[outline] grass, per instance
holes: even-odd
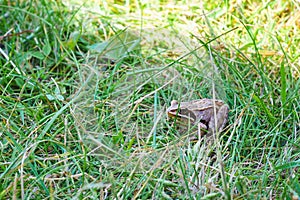
[[[58,1],[0,1],[0,55],[0,134],[1,138],[0,179],[0,199],[7,199],[170,199],[298,199],[300,194],[299,171],[300,162],[299,139],[299,101],[299,19],[298,4],[287,1],[251,1],[246,4],[227,0],[219,4],[208,1],[197,2],[129,2],[91,1],[81,4],[75,1],[62,2]],[[190,131],[183,132],[166,119],[165,111],[173,98],[182,101],[213,97],[224,100],[230,107],[229,122],[227,128],[214,143],[207,143],[203,140],[191,141],[188,135],[194,133]]]

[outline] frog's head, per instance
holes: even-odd
[[[169,120],[169,118],[179,118],[181,120],[186,120],[195,121],[195,117],[194,113],[189,111],[188,107],[185,102],[178,103],[178,101],[177,100],[172,100],[171,102],[171,106],[169,108],[168,107],[166,112]]]

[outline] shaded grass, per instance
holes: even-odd
[[[299,81],[297,41],[292,37],[287,41],[286,34],[295,31],[292,27],[284,27],[284,22],[293,20],[281,9],[270,12],[270,8],[278,8],[274,2],[253,3],[248,5],[224,4],[216,5],[204,2],[204,7],[155,3],[158,7],[150,12],[151,4],[128,6],[122,4],[100,5],[102,9],[106,7],[105,13],[88,11],[88,3],[81,7],[67,7],[59,2],[48,2],[21,1],[11,5],[5,1],[1,7],[1,36],[12,28],[14,34],[24,30],[34,30],[34,32],[8,37],[1,40],[1,48],[9,60],[3,54],[0,58],[1,70],[0,100],[1,134],[1,198],[124,198],[160,199],[209,198],[290,198],[299,194],[299,99]],[[197,142],[190,141],[188,135],[192,132],[182,133],[166,121],[164,111],[172,99],[185,100],[200,98],[210,98],[215,95],[228,103],[231,108],[228,127],[220,137],[220,148],[201,140]],[[275,16],[280,16],[266,25],[276,31],[277,35],[265,34],[262,24]],[[296,11],[295,6],[284,2],[278,2],[288,8],[292,17]],[[197,28],[184,32],[182,26],[192,24]],[[217,151],[222,155],[222,166],[215,155]],[[239,28],[218,38],[233,27]],[[202,44],[207,48],[191,51]],[[165,27],[165,30],[154,29],[155,25]],[[222,169],[226,175],[222,184],[221,175]],[[141,18],[134,16],[139,12],[145,13]],[[120,25],[131,25],[131,30]],[[122,34],[138,35],[132,38]],[[204,18],[201,9],[208,13]],[[137,46],[127,46],[136,42]],[[92,51],[91,45],[98,47]],[[261,14],[255,11],[258,6]],[[6,12],[11,17],[4,17]]]

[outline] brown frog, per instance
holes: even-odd
[[[171,100],[171,106],[166,110],[168,117],[174,118],[175,117],[185,124],[198,125],[198,134],[201,136],[205,134],[211,135],[217,132],[221,132],[225,126],[228,120],[228,116],[229,108],[227,104],[220,100],[204,99],[195,100],[187,102],[180,102],[180,103],[175,100]],[[216,116],[214,116],[214,105],[216,110]]]

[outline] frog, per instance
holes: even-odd
[[[211,136],[217,132],[222,132],[228,120],[229,106],[221,100],[204,98],[185,102],[179,102],[176,100],[171,100],[171,106],[167,108],[166,112],[169,119],[170,118],[175,118],[179,120],[180,124],[185,124],[185,125],[189,124],[194,126],[198,126],[198,133],[199,137],[207,134],[207,135]],[[214,106],[216,111],[216,114],[214,114]]]

